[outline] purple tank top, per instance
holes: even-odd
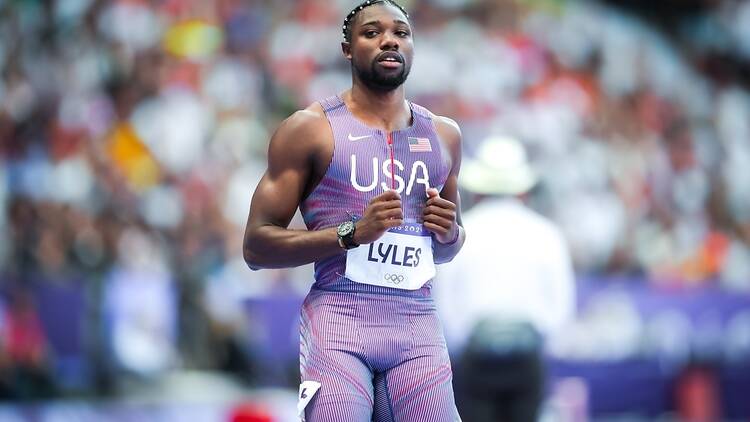
[[[360,218],[370,199],[393,187],[401,193],[405,221],[421,223],[423,207],[427,199],[426,189],[429,185],[441,191],[450,170],[449,155],[442,152],[431,114],[423,107],[410,103],[413,123],[410,127],[391,133],[392,145],[387,142],[388,134],[384,131],[367,126],[353,116],[339,96],[332,96],[320,102],[332,129],[334,140],[334,150],[331,162],[321,181],[299,206],[308,230],[318,230],[335,226],[350,218],[348,213]],[[315,287],[319,289],[387,293],[396,289],[352,282],[345,277],[346,252],[315,262]],[[391,147],[395,166],[395,177],[391,177]]]

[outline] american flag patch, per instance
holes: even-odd
[[[432,152],[431,144],[429,138],[408,137],[409,152]]]

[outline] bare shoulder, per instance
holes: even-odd
[[[277,134],[282,134],[299,135],[303,134],[309,136],[318,133],[327,127],[328,123],[324,112],[319,103],[314,103],[306,108],[296,111],[282,122],[277,130]]]
[[[431,113],[432,118],[437,132],[441,140],[447,148],[455,153],[460,153],[462,136],[460,127],[456,121],[448,117],[438,115]]]
[[[327,119],[323,110],[319,103],[314,103],[304,109],[298,110],[285,119],[278,127],[271,140],[271,147],[269,148],[287,152],[291,150],[309,154],[314,152],[330,140],[331,133]]]
[[[461,142],[461,131],[460,127],[456,121],[448,117],[435,114],[431,112],[430,113],[437,131],[442,140],[452,147]]]
[[[310,122],[314,122],[318,124],[327,124],[327,119],[323,108],[320,103],[314,102],[304,109],[298,111],[293,114],[298,116],[299,119],[303,119]]]
[[[460,127],[456,121],[448,117],[433,114],[432,116],[434,120],[437,127],[452,133],[452,135],[460,138],[461,134]]]

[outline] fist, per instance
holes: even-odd
[[[428,197],[423,212],[424,225],[426,229],[434,234],[437,241],[441,243],[448,243],[452,241],[456,238],[458,228],[456,222],[456,205],[452,202],[440,197],[439,192],[434,188],[428,188],[426,192]]]
[[[393,190],[388,190],[372,199],[366,208],[362,218],[356,224],[356,228],[354,236],[354,241],[360,244],[365,244],[370,243],[380,238],[389,229],[403,224],[403,218],[402,203],[400,194]]]

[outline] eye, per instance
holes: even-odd
[[[408,31],[404,30],[398,30],[394,33],[398,36],[402,38],[408,37],[410,34]]]
[[[378,35],[378,32],[374,30],[367,30],[364,34],[365,37],[369,38],[373,38]]]

